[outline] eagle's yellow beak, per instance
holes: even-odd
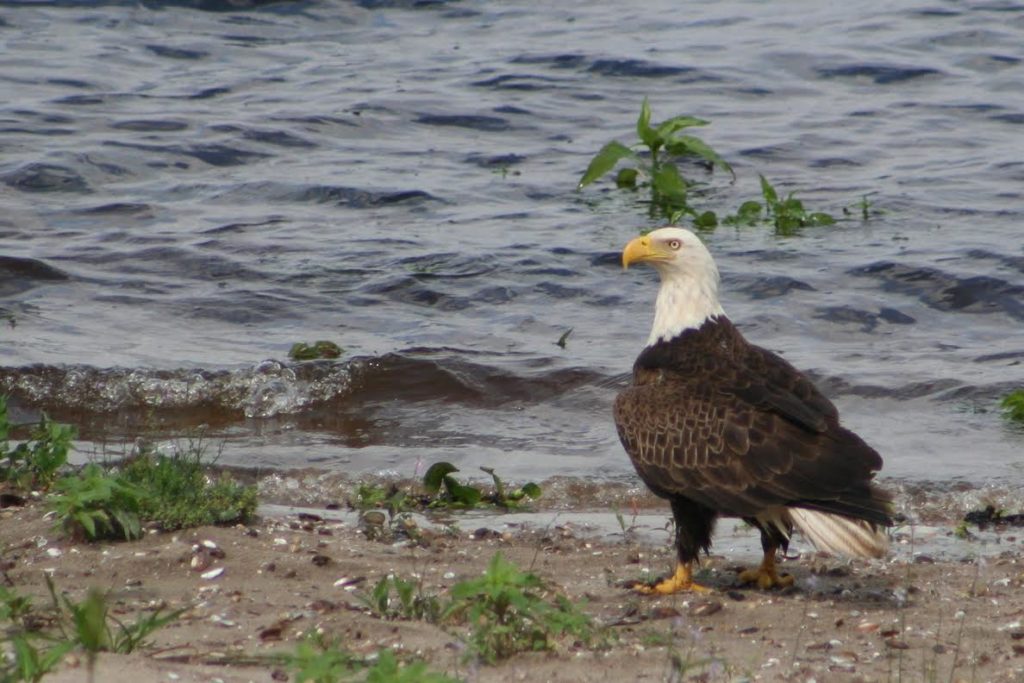
[[[622,254],[622,260],[623,268],[626,269],[632,264],[639,262],[662,259],[670,255],[663,253],[649,236],[640,236],[630,241],[625,247]]]

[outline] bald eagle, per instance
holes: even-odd
[[[747,342],[726,316],[718,300],[719,273],[709,251],[692,232],[669,226],[629,241],[622,254],[623,267],[642,262],[654,267],[661,279],[650,338],[634,363],[632,384],[616,397],[614,415],[619,437],[641,479],[655,494],[668,500],[673,514],[678,561],[674,575],[652,585],[635,586],[640,592],[658,594],[707,590],[693,581],[692,567],[702,550],[708,553],[715,521],[720,516],[741,518],[760,530],[764,557],[759,568],[742,572],[739,580],[765,588],[792,585],[793,576],[777,574],[775,559],[778,548],[787,549],[792,530],[797,527],[819,550],[861,557],[883,557],[887,546],[886,527],[891,526],[891,496],[871,481],[883,464],[879,454],[854,433],[840,425],[836,407],[816,389],[810,380],[780,356]]]

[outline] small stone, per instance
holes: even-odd
[[[224,573],[225,569],[224,567],[218,567],[204,572],[200,576],[205,580],[211,580],[215,579],[219,577]]]
[[[909,645],[904,641],[893,638],[889,638],[884,641],[887,647],[893,649],[904,650],[909,649]]]
[[[690,613],[693,616],[708,616],[717,613],[723,609],[722,603],[715,601],[710,601],[706,602],[700,603],[691,608]]]
[[[878,623],[865,621],[863,621],[857,626],[857,630],[862,633],[872,633],[879,630],[880,627]]]
[[[278,641],[282,639],[282,636],[285,625],[279,622],[261,630],[258,635],[260,639],[265,642],[268,641]]]
[[[331,563],[331,558],[325,555],[321,554],[317,554],[312,557],[312,563],[316,566],[321,567],[326,566]]]

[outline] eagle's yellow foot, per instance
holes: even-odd
[[[794,577],[787,574],[780,575],[776,572],[774,551],[770,554],[766,554],[760,567],[743,571],[739,575],[740,582],[745,584],[756,583],[759,588],[766,590],[777,587],[787,587],[794,584]]]
[[[705,593],[714,592],[711,588],[695,583],[692,576],[692,570],[689,563],[678,563],[675,572],[671,577],[669,577],[652,584],[635,583],[632,588],[643,595],[668,595],[680,592],[692,592]]]

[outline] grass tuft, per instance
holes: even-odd
[[[464,621],[470,625],[471,631],[468,637],[469,653],[492,665],[519,652],[549,650],[557,638],[568,635],[588,644],[595,636],[595,627],[591,619],[562,594],[547,598],[550,593],[541,579],[533,573],[522,571],[497,552],[493,557],[485,573],[478,578],[461,582],[451,587],[451,603],[446,607],[443,618]]]
[[[54,422],[44,415],[37,426],[32,430],[29,440],[11,447],[9,438],[12,426],[8,420],[7,398],[0,395],[0,483],[7,483],[20,490],[47,490],[55,480],[59,471],[67,462],[67,457],[75,432],[72,427]]]
[[[257,504],[256,487],[241,485],[225,475],[215,478],[208,476],[201,446],[191,446],[187,449],[168,456],[144,452],[125,463],[120,471],[91,463],[76,474],[65,476],[54,485],[55,493],[46,502],[55,513],[56,525],[75,539],[89,541],[140,538],[144,523],[165,532],[197,526],[248,523],[253,518]]]
[[[133,458],[124,466],[121,476],[123,480],[146,492],[141,503],[140,513],[143,519],[164,531],[169,531],[210,524],[219,525],[249,522],[253,518],[257,504],[256,487],[242,485],[225,474],[215,477],[210,476],[203,460],[203,448],[198,445],[191,445],[185,451],[180,450],[169,456],[145,452]]]

